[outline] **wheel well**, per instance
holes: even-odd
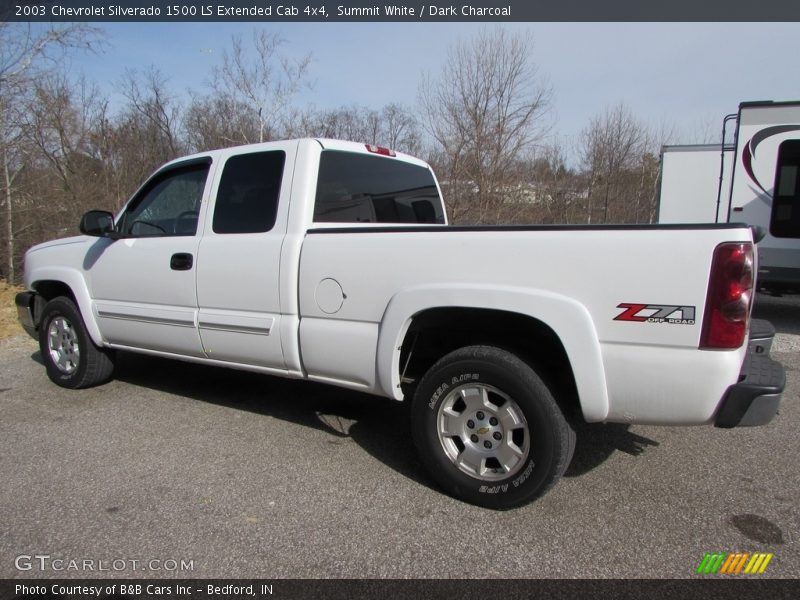
[[[548,386],[567,417],[583,419],[573,372],[567,354],[559,337],[548,325],[530,316],[499,310],[449,307],[429,309],[415,316],[402,343],[399,366],[405,395],[410,395],[421,378],[441,357],[461,347],[473,345],[487,345],[499,347],[513,353],[533,367]]]
[[[37,327],[40,321],[41,315],[47,302],[59,296],[65,296],[69,298],[77,304],[75,295],[69,286],[61,281],[49,280],[35,282],[32,287],[37,293],[36,300],[34,306],[34,320]]]

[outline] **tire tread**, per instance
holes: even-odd
[[[49,301],[44,308],[40,324],[39,340],[42,357],[47,367],[47,373],[51,380],[59,386],[71,389],[79,389],[91,387],[101,384],[109,380],[113,374],[114,368],[114,363],[110,352],[95,345],[88,334],[81,314],[73,300],[65,296],[59,296]],[[48,356],[46,339],[48,322],[52,314],[61,314],[70,320],[78,330],[81,346],[81,355],[80,360],[86,367],[79,366],[77,377],[70,379],[65,379],[55,376]]]

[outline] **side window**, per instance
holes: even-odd
[[[269,231],[275,223],[286,154],[282,151],[269,151],[233,156],[227,160],[221,179],[217,196],[212,226],[215,233],[226,234],[257,233]]]
[[[774,237],[789,238],[800,238],[800,140],[786,140],[779,146],[776,176],[773,197],[773,203],[770,226],[770,232]]]
[[[314,212],[314,222],[361,223],[377,223],[444,224],[444,219],[439,194],[432,175],[427,168],[395,159],[355,153],[328,150],[322,151]]]
[[[133,237],[162,236],[192,236],[196,234],[199,212],[210,163],[204,162],[174,169],[158,175],[151,180],[128,207],[120,223],[120,230],[123,235]]]

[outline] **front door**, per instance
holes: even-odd
[[[197,303],[196,294],[196,261],[200,238],[198,227],[202,220],[205,207],[206,187],[211,164],[209,160],[198,160],[166,169],[155,175],[137,194],[118,221],[117,228],[123,238],[115,240],[100,238],[93,244],[85,257],[84,265],[94,301],[94,307],[103,338],[110,344],[192,356],[204,356],[196,324]]]

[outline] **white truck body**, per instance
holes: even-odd
[[[627,300],[655,298],[664,305],[703,306],[711,257],[698,261],[702,246],[747,239],[749,230],[715,229],[709,238],[692,230],[606,230],[588,231],[524,230],[415,232],[410,245],[408,232],[311,233],[304,244],[300,273],[300,344],[309,377],[401,399],[399,357],[402,335],[415,315],[440,306],[486,307],[535,317],[557,332],[573,367],[583,415],[590,422],[610,421],[661,424],[703,424],[712,421],[720,397],[741,368],[745,348],[724,354],[699,352],[699,326],[663,325],[659,331],[613,319],[620,313],[619,304]],[[316,303],[314,291],[319,282],[330,278],[339,282],[348,300],[336,314],[325,314]],[[414,268],[386,268],[400,257]],[[642,273],[642,255],[655,267],[648,273]],[[458,248],[458,253],[442,252],[450,243]],[[335,350],[342,345],[350,349],[346,356]],[[683,377],[664,366],[674,365]],[[624,292],[635,281],[636,291]]]
[[[439,190],[429,166],[415,158],[349,142],[305,139],[212,151],[170,163],[157,172],[104,231],[37,245],[25,257],[25,284],[30,291],[18,296],[21,322],[39,339],[52,380],[71,388],[90,351],[126,350],[327,383],[400,400],[425,388],[438,359],[463,347],[497,347],[527,358],[549,380],[551,388],[561,389],[564,412],[571,397],[577,417],[589,422],[738,425],[767,423],[775,413],[783,386],[781,367],[770,360],[771,379],[752,383],[743,400],[725,400],[740,393],[749,350],[745,332],[752,299],[746,283],[728,306],[739,306],[740,337],[727,348],[702,349],[709,325],[718,248],[733,247],[741,261],[743,282],[752,266],[752,231],[744,226],[496,227],[448,227]],[[236,191],[225,178],[240,163],[283,154],[272,224],[266,231],[230,233],[222,217],[233,198],[246,198],[249,191]],[[485,489],[463,494],[464,481],[443,485],[460,497],[486,506],[514,474],[513,489],[535,469],[520,467],[513,456],[462,465],[456,455],[465,451],[459,437],[439,432],[442,446],[460,470],[454,477],[469,474]],[[139,205],[175,173],[201,183],[196,211],[185,210],[168,221],[144,220]],[[349,160],[366,161],[391,180],[394,168],[431,181],[387,196],[345,190]],[[486,445],[533,420],[523,405],[484,401],[494,422],[465,437]],[[74,301],[91,345],[69,334],[78,318],[69,312],[47,310],[60,297]],[[442,383],[416,404],[433,406],[456,381],[455,377]],[[463,410],[452,397],[447,409],[439,409],[440,430],[448,430],[447,416]],[[476,387],[478,392],[504,395],[494,383]],[[478,364],[465,377],[485,381]],[[63,342],[69,339],[81,349],[80,357]],[[516,453],[528,442],[509,444]],[[553,470],[566,468],[563,456]],[[362,169],[349,177],[369,177]],[[458,388],[466,398],[474,388]]]
[[[662,167],[658,222],[667,224],[690,223],[744,223],[762,228],[767,234],[759,244],[759,263],[758,284],[765,287],[797,287],[800,283],[800,150],[800,102],[747,102],[740,105],[736,120],[733,144],[713,145],[666,146],[662,150]]]

